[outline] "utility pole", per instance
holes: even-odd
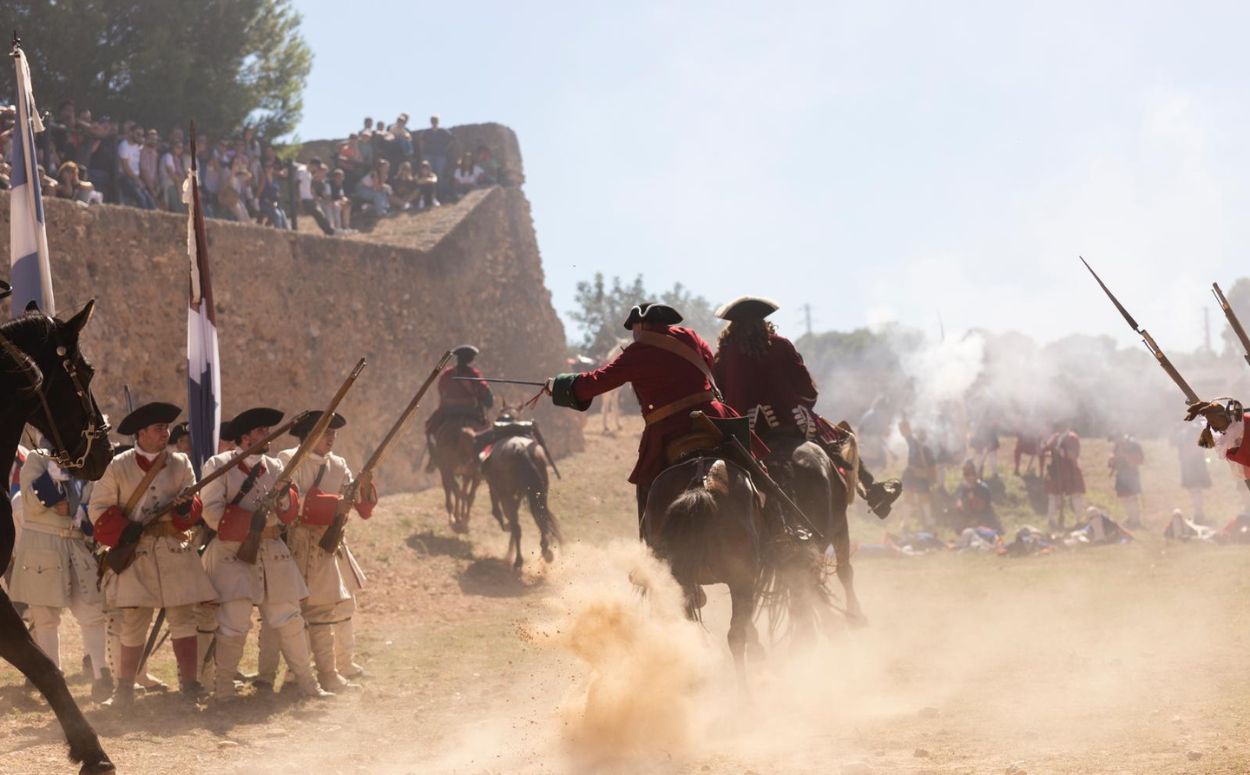
[[[806,334],[810,337],[813,333],[812,323],[811,306],[810,304],[804,304],[802,308],[804,312]]]

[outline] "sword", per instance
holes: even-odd
[[[1141,327],[1117,299],[1085,260],[1079,256],[1080,259],[1119,312],[1134,331],[1141,336],[1147,347],[1163,369],[1186,396],[1187,401],[1190,405],[1202,402],[1199,397],[1183,378],[1147,331]]]
[[[1250,338],[1232,308],[1224,294],[1217,283],[1212,283],[1212,292],[1223,311],[1229,324],[1241,343],[1246,361],[1250,364]]]
[[[543,387],[546,385],[546,381],[535,381],[495,378],[471,377],[461,377],[457,376],[452,378],[453,380],[462,381],[480,382],[510,384]]]

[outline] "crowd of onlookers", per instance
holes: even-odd
[[[520,175],[503,167],[486,144],[464,151],[435,115],[426,130],[410,130],[406,113],[389,125],[366,117],[363,127],[337,146],[332,159],[312,158],[305,164],[285,159],[250,126],[231,136],[199,137],[197,163],[203,208],[206,216],[291,229],[293,210],[313,218],[325,234],[348,232],[357,224],[400,212],[435,208],[475,188],[499,184],[518,185]],[[35,139],[44,196],[66,198],[87,205],[101,202],[174,212],[186,212],[182,187],[192,160],[185,132],[177,126],[165,135],[130,121],[118,122],[67,101],[44,120],[45,131]],[[0,112],[0,189],[10,188],[9,165],[14,109],[6,106]]]

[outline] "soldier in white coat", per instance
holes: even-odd
[[[27,454],[20,478],[25,528],[16,548],[11,598],[28,606],[26,618],[32,623],[32,637],[53,663],[60,667],[59,627],[63,609],[70,609],[80,627],[85,652],[90,659],[93,676],[92,699],[100,703],[113,694],[113,680],[106,664],[106,642],[103,597],[97,586],[97,565],[87,508],[91,485],[73,478],[39,449]]]
[[[217,532],[202,558],[218,595],[214,695],[217,700],[232,700],[236,695],[234,680],[250,628],[252,607],[258,605],[263,622],[276,632],[280,648],[304,697],[329,697],[333,694],[323,690],[313,673],[300,602],[308,596],[308,589],[288,547],[280,538],[280,524],[289,524],[298,514],[299,500],[294,487],[277,495],[275,508],[266,516],[256,564],[250,564],[237,557],[242,542],[248,535],[255,511],[275,486],[282,470],[282,461],[263,453],[238,461],[233,451],[211,457],[204,466],[205,476],[225,465],[234,469],[203,489],[204,521]],[[262,440],[282,418],[282,412],[266,408],[253,408],[241,413],[229,422],[224,435],[242,449]]]
[[[134,546],[134,561],[118,574],[106,570],[103,586],[107,607],[120,612],[120,653],[116,656],[117,686],[111,705],[124,708],[133,702],[134,682],[155,610],[165,609],[182,692],[189,700],[198,697],[202,690],[197,673],[194,607],[215,597],[214,588],[198,559],[189,532],[201,516],[201,500],[185,492],[197,482],[189,457],[166,449],[171,424],[182,411],[177,406],[156,401],[139,407],[120,422],[117,432],[137,438],[135,447],[116,456],[94,487],[88,505],[97,541],[113,548]],[[157,518],[157,514],[172,505],[172,509]]]
[[[314,663],[321,685],[331,690],[339,690],[358,686],[347,681],[336,666],[337,628],[350,620],[354,604],[354,594],[363,584],[363,574],[343,543],[332,555],[319,546],[340,505],[340,491],[354,476],[345,459],[333,452],[338,430],[347,424],[345,418],[336,413],[325,432],[293,480],[298,488],[301,504],[299,516],[292,524],[288,536],[291,551],[310,591],[303,605],[303,615],[307,622]],[[377,495],[369,474],[358,486],[354,509],[362,518],[369,519],[377,502]],[[309,413],[289,432],[302,442],[321,416],[320,410]],[[294,456],[296,448],[279,452],[279,458],[285,463]],[[272,683],[273,674],[261,673],[260,680]],[[276,670],[276,660],[264,668]]]

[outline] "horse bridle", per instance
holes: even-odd
[[[58,343],[55,353],[62,359],[61,363],[78,397],[87,420],[87,425],[81,432],[82,439],[74,451],[68,449],[61,436],[51,410],[44,387],[45,381],[43,372],[30,356],[11,342],[8,338],[0,334],[0,346],[15,362],[30,384],[28,391],[38,396],[55,449],[49,451],[49,457],[60,466],[72,470],[80,469],[86,462],[97,440],[103,439],[107,442],[108,433],[111,428],[107,421],[96,423],[98,414],[92,396],[80,380],[76,363],[68,357],[68,349]],[[74,452],[79,448],[83,450],[76,458]]]

